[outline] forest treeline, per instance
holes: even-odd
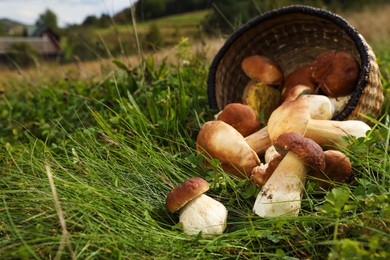
[[[264,11],[292,4],[300,4],[323,7],[327,7],[333,10],[358,9],[368,5],[376,5],[390,2],[387,0],[356,0],[352,1],[348,0],[277,0],[279,1],[271,0],[184,0],[140,0],[135,3],[135,12],[138,19],[145,20],[152,19],[175,14],[205,9],[217,9],[222,8],[224,12],[227,8],[238,15],[243,12],[246,13],[248,8],[258,13]],[[118,22],[129,22],[130,7],[115,15]]]
[[[63,29],[58,27],[56,14],[50,10],[40,15],[35,25],[42,28],[48,28],[59,35],[61,48],[61,62],[72,62],[76,60],[90,60],[121,55],[130,55],[137,52],[137,42],[133,39],[138,39],[144,49],[154,51],[163,47],[175,44],[184,36],[196,41],[208,36],[228,35],[248,20],[266,11],[273,9],[295,4],[308,5],[327,9],[331,11],[358,11],[365,8],[378,7],[385,4],[389,4],[389,0],[357,0],[351,1],[345,0],[222,0],[139,0],[131,6],[113,15],[103,14],[99,16],[88,16],[79,24],[69,25]],[[164,27],[152,20],[167,16],[193,12],[206,9],[205,17],[196,20],[196,25],[192,25],[192,28],[182,27],[179,23],[169,27]],[[10,64],[20,64],[17,66],[26,66],[30,64],[34,64],[39,57],[27,42],[13,46],[12,54],[8,55],[11,60]],[[139,23],[151,21],[147,29],[136,31],[137,37],[131,36],[127,30],[122,30],[127,26],[112,26],[116,25],[131,25],[133,21],[133,14]]]
[[[201,26],[206,33],[214,33],[216,30],[224,32],[231,30],[254,16],[266,11],[288,5],[298,4],[314,6],[328,9],[334,11],[356,10],[370,6],[378,6],[382,4],[387,4],[390,0],[356,0],[352,1],[348,0],[253,0],[162,0],[139,0],[131,7],[125,9],[111,17],[112,21],[118,24],[126,24],[132,22],[132,8],[138,21],[146,21],[166,16],[207,9],[212,10],[209,16],[205,18]],[[100,26],[105,26],[109,25],[109,17],[103,14],[100,18],[92,16],[86,18],[83,25],[88,25],[92,24]]]

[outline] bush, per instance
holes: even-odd
[[[146,43],[148,48],[151,49],[156,49],[162,46],[164,41],[162,36],[160,30],[156,24],[152,24],[149,28],[149,30],[145,37],[146,37]]]
[[[36,49],[30,44],[26,42],[15,42],[17,43],[13,43],[10,47],[9,53],[7,56],[7,62],[8,64],[13,65],[17,67],[21,67],[25,68],[30,66],[36,64],[38,60],[38,53]]]

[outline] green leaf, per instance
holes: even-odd
[[[113,60],[112,62],[120,69],[125,70],[123,71],[128,72],[128,67],[120,61],[118,60]]]
[[[345,205],[348,201],[351,193],[349,188],[345,187],[338,187],[340,188],[335,188],[333,189],[326,195],[324,204],[316,208],[317,210],[326,214],[332,215],[334,214],[338,216],[342,213],[342,210]]]

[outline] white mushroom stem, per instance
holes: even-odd
[[[356,138],[365,137],[367,131],[371,130],[370,126],[362,121],[356,120],[339,121],[329,120],[309,120],[304,136],[313,140],[321,146],[337,145],[344,146],[348,144],[348,143],[345,137],[352,136]]]
[[[250,147],[258,154],[264,154],[267,149],[272,145],[268,132],[267,127],[265,127],[246,137],[245,136],[245,140]]]
[[[276,149],[274,145],[270,146],[265,152],[264,158],[265,164],[267,164],[275,158],[279,156],[280,156],[280,154]]]
[[[310,106],[307,100],[299,98],[293,101],[285,102],[274,111],[269,119],[267,127],[271,141],[274,142],[282,134],[288,132],[295,132],[311,139],[322,146],[332,146],[336,144],[343,146],[349,145],[344,136],[363,137],[370,128],[366,123],[356,120],[340,121],[330,120],[312,119],[310,113]]]
[[[334,97],[329,98],[335,109],[335,114],[337,114],[343,110],[350,99],[351,97],[351,95],[346,95],[348,96]]]
[[[270,178],[262,188],[256,199],[253,209],[254,212],[261,217],[273,217],[285,215],[290,215],[297,216],[301,207],[301,201],[307,172],[307,168],[301,159],[299,159],[293,152],[288,152],[271,176]]]
[[[304,99],[308,102],[310,114],[311,119],[330,120],[334,116],[335,108],[334,106],[328,97],[323,95],[305,94],[299,97],[300,99]]]
[[[227,218],[228,213],[226,208],[223,204],[208,196],[204,194],[202,194],[189,202],[181,209],[179,219],[183,226],[183,230],[186,234],[191,235],[196,235],[202,232],[202,237],[208,237],[213,235],[222,234],[226,228]]]

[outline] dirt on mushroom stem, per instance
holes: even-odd
[[[279,152],[283,157],[271,176],[262,188],[256,199],[253,210],[256,214],[262,217],[272,217],[284,215],[298,215],[301,205],[301,200],[306,179],[306,177],[311,167],[320,171],[325,169],[325,156],[322,149],[317,143],[294,132],[291,132],[280,135],[276,141],[275,147],[279,147],[280,150],[286,150]]]

